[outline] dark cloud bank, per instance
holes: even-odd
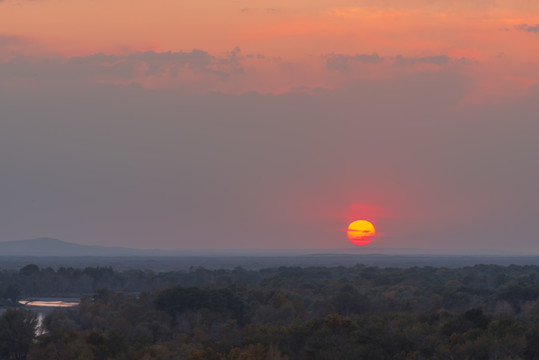
[[[536,240],[536,220],[539,213],[538,197],[539,169],[536,165],[539,101],[537,88],[530,98],[493,105],[463,105],[462,101],[470,90],[471,82],[450,68],[433,73],[405,76],[386,82],[358,82],[338,91],[303,94],[264,95],[255,93],[239,95],[218,94],[184,95],[172,91],[146,90],[136,85],[123,86],[61,81],[57,77],[95,71],[95,63],[121,67],[112,72],[130,77],[133,63],[144,62],[154,64],[144,70],[151,74],[169,69],[171,63],[214,74],[223,60],[230,74],[236,67],[233,53],[221,59],[195,50],[188,53],[140,53],[129,56],[100,55],[70,60],[67,69],[49,64],[50,77],[40,75],[39,69],[13,61],[1,64],[0,73],[0,107],[3,111],[0,135],[0,185],[2,241],[47,236],[83,243],[167,248],[333,248],[349,246],[344,237],[345,211],[352,204],[367,204],[388,210],[378,220],[380,235],[378,246],[430,248],[539,250]],[[443,64],[454,60],[434,57],[414,60]],[[376,61],[371,55],[346,61]],[[18,86],[9,85],[19,76]]]
[[[345,72],[350,71],[353,65],[362,64],[377,64],[383,62],[385,58],[376,54],[357,54],[353,55],[343,54],[331,54],[323,55],[322,57],[328,70],[336,70]],[[452,58],[448,55],[442,54],[442,55],[419,57],[407,57],[399,55],[390,58],[395,65],[431,64],[440,66],[449,65],[454,63],[465,64],[470,64],[471,60],[464,57],[458,58]]]
[[[521,24],[523,25],[519,25],[515,26],[515,29],[527,32],[535,33],[539,33],[539,25],[531,26],[526,25],[528,24]]]

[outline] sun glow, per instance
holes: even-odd
[[[374,226],[371,222],[364,220],[358,220],[353,222],[348,226],[347,233],[348,239],[353,243],[357,245],[366,245],[370,243],[376,235],[376,231]]]

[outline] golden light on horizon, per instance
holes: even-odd
[[[376,230],[373,224],[366,220],[358,220],[353,222],[348,226],[347,233],[348,239],[353,243],[357,245],[366,245],[370,243],[376,235]]]

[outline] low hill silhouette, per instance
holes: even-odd
[[[46,237],[40,237],[40,238],[25,240],[0,242],[0,256],[147,256],[166,255],[168,252],[161,250],[146,250],[121,247],[93,246],[83,245]]]

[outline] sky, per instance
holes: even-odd
[[[362,218],[375,224],[378,237],[365,248],[402,248],[539,253],[537,222],[539,215],[539,140],[539,2],[530,0],[383,0],[229,0],[0,0],[0,240],[9,241],[47,236],[81,244],[170,249],[356,249],[345,237],[348,223]]]

